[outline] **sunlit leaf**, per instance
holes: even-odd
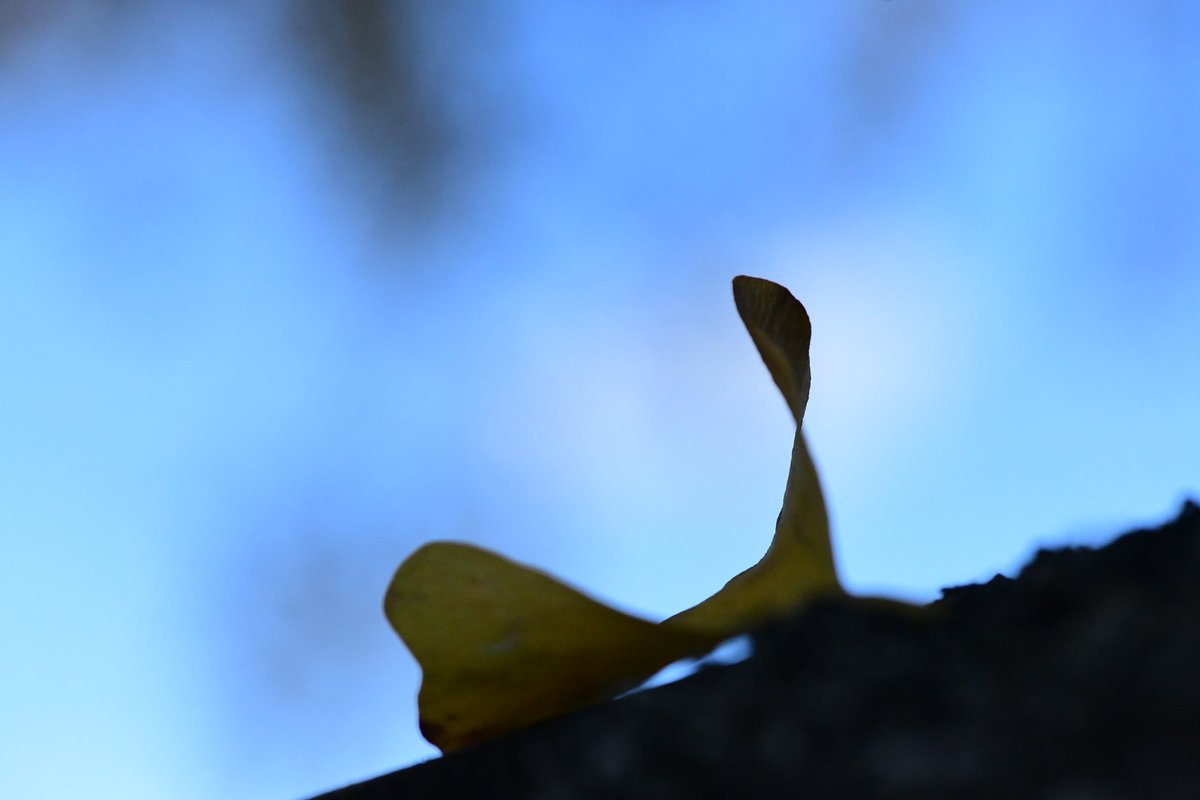
[[[627,615],[591,599],[540,572],[479,548],[458,543],[433,543],[420,548],[399,569],[386,596],[385,607],[395,629],[412,650],[424,673],[419,699],[421,733],[443,750],[455,749],[615,695],[632,688],[670,662],[711,648],[719,639],[681,629],[664,629],[650,621]]]
[[[471,545],[444,542],[425,545],[401,564],[385,596],[385,614],[423,669],[419,704],[421,729],[428,740],[447,752],[610,697],[633,687],[670,662],[707,651],[720,641],[793,611],[811,598],[842,593],[834,565],[825,506],[818,478],[800,428],[807,402],[810,379],[808,352],[811,330],[805,308],[784,288],[768,281],[741,276],[734,280],[735,305],[786,402],[797,424],[783,504],[771,545],[759,563],[736,576],[711,598],[658,624],[614,610],[538,571]]]

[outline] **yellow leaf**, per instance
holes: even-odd
[[[771,375],[784,397],[798,429],[802,424],[809,394],[811,379],[809,352],[811,337],[811,324],[805,308],[786,288],[767,280],[738,275],[732,282],[736,307]]]
[[[806,309],[783,287],[766,280],[741,276],[734,279],[735,301],[741,317],[789,407],[797,425],[782,509],[777,520],[775,535],[767,552],[757,564],[733,578],[717,594],[663,622],[668,624],[723,633],[728,636],[790,611],[813,597],[842,593],[833,558],[827,513],[819,480],[801,429],[810,387],[809,345],[812,331]]]
[[[399,567],[385,597],[385,614],[423,669],[419,699],[422,734],[445,752],[614,696],[635,686],[668,663],[709,650],[718,642],[792,611],[814,597],[841,594],[832,555],[826,511],[817,475],[800,428],[809,392],[810,377],[808,351],[811,329],[804,307],[784,288],[769,281],[741,276],[734,280],[735,305],[794,417],[797,426],[783,504],[770,547],[759,563],[738,575],[709,599],[658,624],[614,610],[538,571],[471,545],[443,542],[424,545]]]
[[[670,662],[711,648],[719,639],[685,630],[665,630],[650,621],[627,615],[591,599],[548,576],[477,547],[455,543],[426,544],[403,563],[389,589],[384,604],[394,628],[414,653],[424,673],[419,699],[421,733],[446,752],[630,690]]]

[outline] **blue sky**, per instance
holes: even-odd
[[[700,600],[763,553],[779,506],[791,437],[789,417],[734,313],[728,279],[749,272],[789,285],[813,316],[813,392],[806,427],[829,497],[840,564],[850,588],[930,600],[942,587],[1016,569],[1040,544],[1099,543],[1132,524],[1159,522],[1198,489],[1200,335],[1200,15],[1186,2],[1059,4],[958,2],[565,4],[527,1],[471,18],[488,48],[466,59],[446,32],[441,58],[463,57],[474,79],[443,88],[486,147],[455,174],[454,205],[418,236],[379,237],[374,199],[340,153],[330,108],[316,105],[270,35],[271,5],[249,11],[157,10],[92,36],[88,16],[60,20],[8,50],[0,76],[0,363],[8,379],[0,400],[0,526],[7,532],[0,572],[9,645],[0,670],[10,690],[0,702],[0,795],[19,797],[303,796],[431,756],[415,727],[416,668],[380,616],[381,593],[400,559],[429,538],[464,538],[536,565],[623,607],[660,617]]]

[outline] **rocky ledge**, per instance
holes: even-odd
[[[323,795],[320,800],[398,800],[402,798],[921,798],[1051,798],[1058,800],[1200,797],[1200,507],[1188,501],[1176,519],[1158,528],[1129,532],[1102,548],[1043,550],[1014,578],[944,590],[942,599],[914,614],[873,603],[821,603],[755,634],[753,656],[738,664],[704,669],[688,679],[571,714],[509,736]]]

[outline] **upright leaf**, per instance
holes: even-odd
[[[701,603],[666,620],[664,624],[726,633],[753,626],[794,610],[801,603],[814,597],[842,593],[833,557],[827,513],[819,480],[801,428],[807,403],[811,378],[809,355],[811,324],[803,305],[784,287],[762,279],[740,276],[733,282],[735,303],[745,325],[786,402],[797,425],[782,508],[769,549],[757,564],[734,577],[721,590]]]

